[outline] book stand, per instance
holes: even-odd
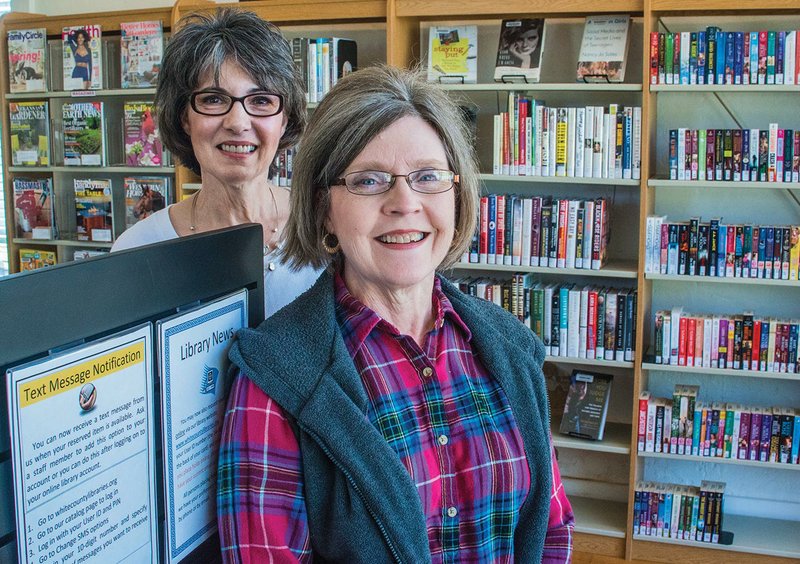
[[[506,75],[502,75],[499,79],[495,79],[495,82],[501,82],[505,84],[509,83],[513,83],[522,82],[527,84],[531,83],[528,79],[524,74],[510,74]]]

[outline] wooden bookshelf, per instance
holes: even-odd
[[[704,367],[693,367],[651,363],[652,362],[642,362],[642,370],[649,371],[679,372],[689,374],[704,374],[726,376],[732,376],[768,380],[783,380],[800,381],[800,374],[796,374],[780,372],[760,371],[731,369]]]
[[[688,455],[681,455],[651,452],[640,452],[636,454],[643,458],[648,458],[661,459],[673,461],[684,461],[692,463],[729,464],[741,466],[746,466],[760,469],[782,471],[800,471],[800,464],[784,464],[772,462],[765,462],[746,460],[727,458],[706,456]]]
[[[481,174],[480,177],[484,182],[503,183],[529,183],[581,185],[598,186],[614,186],[637,187],[641,184],[639,180],[584,177],[548,176],[519,176],[488,174]]]
[[[648,187],[656,189],[685,189],[708,190],[728,190],[732,191],[741,190],[800,190],[800,183],[770,182],[749,181],[745,182],[709,181],[689,181],[671,180],[660,178],[650,178],[647,183]]]
[[[600,277],[605,278],[636,279],[636,266],[628,261],[618,261],[610,260],[602,269],[581,269],[500,265],[496,264],[472,263],[457,263],[453,268],[460,271],[472,271],[506,273],[532,273],[571,277],[578,276]]]
[[[752,286],[784,286],[800,288],[800,281],[796,280],[792,280],[757,278],[729,277],[686,275],[673,275],[652,273],[648,273],[644,275],[647,280],[683,283],[715,284],[719,283],[728,284],[736,284]]]
[[[561,434],[558,429],[558,425],[552,422],[551,429],[551,434],[553,438],[553,445],[558,449],[568,449],[584,451],[602,452],[615,454],[630,455],[631,432],[632,428],[630,424],[616,423],[611,423],[607,422],[605,426],[603,440],[597,441],[584,439],[567,435]]]

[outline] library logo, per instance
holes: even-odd
[[[204,366],[203,376],[201,380],[200,389],[200,394],[214,394],[216,389],[216,385],[219,372],[217,368]]]

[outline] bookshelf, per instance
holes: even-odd
[[[72,182],[74,178],[94,178],[111,179],[112,184],[115,237],[125,229],[125,202],[123,190],[123,178],[128,175],[164,177],[172,179],[175,173],[173,166],[145,167],[125,167],[122,121],[122,109],[125,102],[152,100],[155,88],[125,89],[120,88],[120,23],[134,21],[161,20],[165,35],[170,31],[171,7],[82,14],[67,16],[51,16],[13,12],[6,14],[2,19],[2,72],[0,78],[0,90],[2,98],[3,140],[3,169],[5,180],[6,223],[9,236],[9,263],[11,272],[19,272],[19,249],[26,248],[55,252],[58,262],[71,261],[75,249],[110,249],[111,243],[78,241],[75,232],[75,208]],[[81,25],[94,22],[102,27],[103,41],[104,89],[88,92],[62,91],[61,44],[62,27]],[[103,101],[106,156],[107,166],[64,166],[61,127],[61,108],[67,102],[90,102]],[[11,166],[11,153],[8,141],[9,121],[8,103],[17,101],[48,101],[50,129],[50,166],[41,167]],[[9,93],[8,48],[5,38],[10,29],[45,28],[48,38],[48,62],[49,88],[47,92]],[[44,240],[15,238],[14,203],[12,179],[16,178],[52,178],[56,221],[59,231],[57,238]]]

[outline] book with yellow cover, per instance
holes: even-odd
[[[428,58],[428,80],[433,82],[454,83],[477,83],[477,26],[473,25],[466,26],[434,26],[430,27]]]

